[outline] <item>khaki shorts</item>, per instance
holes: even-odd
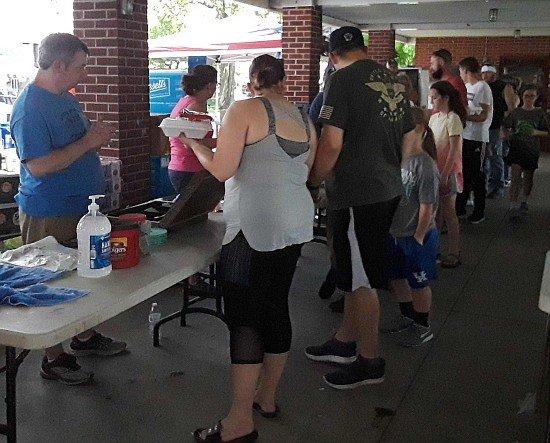
[[[24,244],[32,243],[42,239],[48,236],[53,236],[60,244],[76,238],[76,227],[81,217],[73,216],[36,217],[27,215],[20,208],[19,212],[21,235]]]

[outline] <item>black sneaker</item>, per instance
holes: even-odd
[[[356,346],[355,342],[342,342],[333,338],[318,346],[310,346],[306,348],[305,355],[310,359],[315,361],[345,364],[351,363],[356,360]]]
[[[318,292],[319,297],[322,299],[327,299],[332,296],[336,289],[336,270],[331,267],[327,275]]]
[[[382,383],[385,378],[385,360],[381,358],[375,359],[367,359],[359,356],[356,361],[338,371],[325,375],[324,380],[329,386],[340,390],[353,389],[365,385]]]
[[[521,202],[519,209],[520,214],[525,215],[527,214],[529,210],[528,203],[526,202]]]
[[[115,341],[112,339],[104,336],[99,333],[95,332],[93,336],[88,341],[80,341],[77,337],[73,337],[70,346],[73,354],[77,356],[88,356],[93,355],[106,356],[110,356],[118,354],[122,352],[126,349],[126,343],[121,341]]]
[[[481,223],[485,221],[485,219],[484,215],[480,214],[473,214],[466,218],[472,224],[477,224]]]
[[[334,301],[329,304],[329,309],[334,312],[339,313],[343,313],[344,311],[345,300],[345,296],[342,296],[342,297]]]
[[[46,356],[43,357],[40,374],[42,378],[50,380],[56,380],[68,385],[76,385],[88,383],[93,379],[94,373],[84,370],[76,361],[76,357],[62,352],[54,361],[50,362]]]

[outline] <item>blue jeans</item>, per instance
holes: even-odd
[[[489,142],[487,146],[487,150],[486,161],[484,166],[484,170],[487,177],[487,190],[490,192],[494,191],[502,195],[504,191],[504,178],[503,143],[499,135],[500,129],[489,129]]]

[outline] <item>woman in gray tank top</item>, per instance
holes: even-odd
[[[254,410],[267,419],[279,415],[279,409],[275,401],[277,387],[288,358],[292,333],[288,307],[288,294],[302,244],[312,239],[314,206],[306,182],[315,154],[317,140],[314,128],[308,117],[284,98],[284,70],[281,61],[267,55],[255,58],[250,69],[250,81],[256,97],[231,104],[225,115],[218,135],[217,148],[215,154],[196,140],[186,138],[183,134],[180,138],[195,154],[207,170],[219,180],[227,182],[224,200],[224,217],[227,226],[222,248],[219,268],[226,316],[230,331],[230,349],[233,379],[233,403],[228,415],[213,427],[197,429],[194,434],[196,442],[253,442],[259,435],[254,428],[253,415]]]

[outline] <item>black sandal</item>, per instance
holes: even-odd
[[[194,438],[197,443],[251,443],[255,441],[258,437],[258,433],[255,429],[250,433],[232,440],[224,441],[221,438],[221,434],[222,428],[221,420],[216,425],[210,428],[202,428],[196,429],[193,433]],[[207,429],[207,433],[205,438],[201,438],[201,433]]]
[[[253,409],[255,410],[262,416],[269,419],[278,417],[280,414],[280,410],[278,405],[275,405],[275,410],[273,411],[266,411],[262,408],[260,404],[256,402],[253,402]]]

